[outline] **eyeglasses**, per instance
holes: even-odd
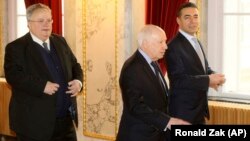
[[[30,22],[36,22],[40,24],[45,24],[46,23],[50,24],[53,23],[53,19],[43,20],[45,19],[42,19],[38,20],[27,20]]]

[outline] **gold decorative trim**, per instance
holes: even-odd
[[[0,72],[0,76],[4,75],[3,74],[3,68],[2,70],[3,66],[2,68],[3,64],[3,49],[4,51],[3,44],[3,34],[4,36],[3,31],[3,9],[4,11],[3,5],[4,5],[2,0],[0,0],[0,68],[1,66]]]
[[[201,0],[196,0],[196,3],[198,10],[200,18],[200,21],[201,19],[202,11]],[[200,31],[201,25],[199,25],[200,26],[197,32],[197,38],[200,39],[201,38]],[[201,24],[201,20],[200,22],[200,24]]]
[[[118,3],[117,5],[117,0],[115,0],[115,16],[114,14],[115,18],[115,137],[116,137],[118,130],[118,27],[117,23],[118,24],[117,16],[118,10],[117,12],[118,7],[117,9]]]
[[[86,42],[87,38],[87,24],[86,17],[87,19],[86,14],[87,10],[86,12],[87,3],[86,5],[87,0],[83,0],[82,5],[82,34],[83,42],[82,40],[83,46],[82,44],[83,50],[82,48],[83,64],[83,134],[88,134],[86,133],[85,133],[87,128],[85,123],[86,123],[86,104],[87,88],[87,84],[86,82],[87,78],[87,74],[86,76],[87,69],[86,50],[87,46]]]
[[[114,63],[115,69],[114,67],[115,75],[115,99],[115,132],[114,136],[109,136],[87,131],[87,114],[86,116],[87,110],[87,106],[86,108],[87,102],[87,55],[86,51],[87,47],[87,37],[88,39],[87,30],[87,0],[83,0],[82,9],[82,18],[83,18],[82,22],[83,36],[82,34],[83,40],[83,52],[82,50],[83,56],[83,72],[84,70],[83,77],[84,75],[83,81],[84,85],[83,83],[83,134],[86,136],[103,139],[114,141],[115,141],[118,129],[118,26],[117,13],[118,13],[117,9],[118,1],[116,0],[114,0],[115,6],[114,12],[114,16],[115,20],[114,19],[115,25],[115,38],[114,36],[115,43],[114,47],[115,51],[115,65]]]

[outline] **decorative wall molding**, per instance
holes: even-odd
[[[205,52],[206,55],[208,51],[207,45],[208,45],[207,39],[209,37],[207,36],[208,30],[207,20],[208,16],[207,14],[208,1],[196,0],[196,4],[198,8],[199,12],[200,20],[200,24],[199,29],[197,33],[197,37],[199,38],[203,45],[203,48]]]
[[[82,11],[83,44],[82,55],[83,53],[83,69],[84,73],[83,92],[83,135],[92,137],[109,140],[115,140],[116,135],[118,128],[118,83],[117,79],[118,75],[118,39],[117,0],[107,0],[99,1],[83,0]]]
[[[4,4],[2,0],[0,0],[0,68],[1,66],[0,72],[0,76],[4,75],[3,74],[3,68],[2,70],[3,66],[2,68],[3,64],[3,49],[4,51],[3,44],[3,39],[4,35],[3,28],[3,16],[4,6],[3,8]]]
[[[199,12],[200,20],[203,19],[201,17],[202,15],[201,10],[202,12],[201,5],[201,0],[196,0],[196,4],[198,8]],[[199,38],[201,38],[200,34],[201,30],[200,31],[201,26],[200,24],[199,30],[197,32],[197,38],[201,39]],[[201,23],[201,22],[200,21],[200,23]]]

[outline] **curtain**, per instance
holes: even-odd
[[[147,0],[146,3],[146,24],[154,24],[160,26],[166,33],[168,40],[167,38],[167,42],[171,40],[176,34],[178,31],[178,25],[176,21],[176,19],[177,11],[180,5],[185,2],[187,2],[190,0]],[[163,59],[161,59],[158,61],[162,70],[163,74],[167,73],[166,72],[166,69],[165,60]]]
[[[52,11],[53,24],[52,26],[53,30],[52,32],[57,34],[62,35],[62,4],[61,0],[24,0],[25,2],[26,8],[31,5],[37,3],[41,3],[46,5],[50,7]]]

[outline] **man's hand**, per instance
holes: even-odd
[[[212,89],[213,88],[217,91],[219,86],[221,86],[225,83],[225,79],[224,74],[210,74],[209,77],[209,85]]]
[[[70,90],[66,91],[67,94],[71,94],[71,97],[73,97],[77,95],[78,93],[78,91],[79,93],[81,89],[81,85],[78,80],[73,80],[69,82],[68,85],[68,89]]]
[[[55,94],[58,90],[59,89],[59,85],[57,83],[53,83],[49,81],[47,81],[44,91],[45,94],[51,95]]]
[[[177,118],[172,117],[171,119],[170,117],[169,123],[168,121],[167,127],[170,131],[171,129],[171,125],[190,125],[192,124],[184,120]]]

